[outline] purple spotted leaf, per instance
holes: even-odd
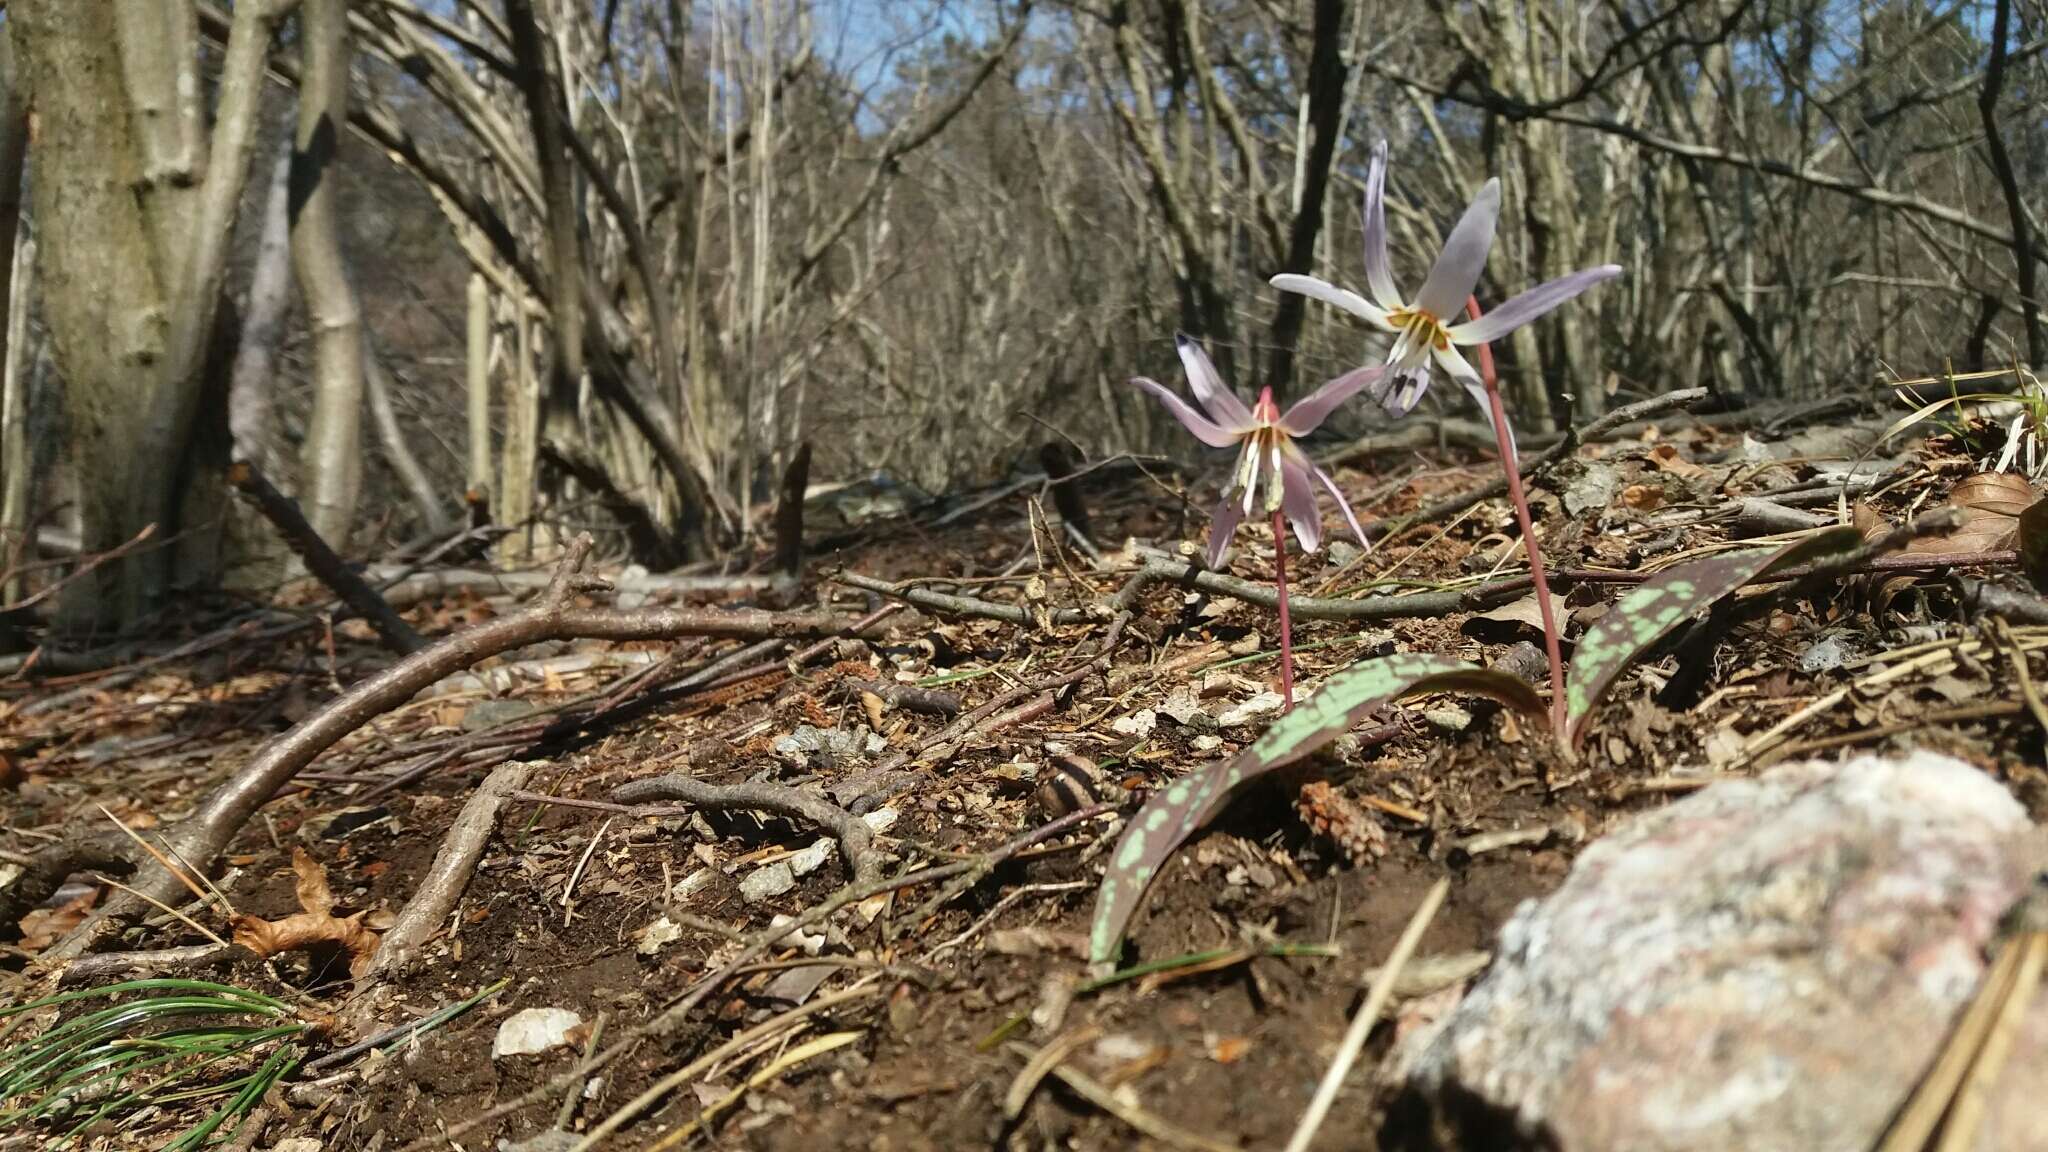
[[[1203,766],[1151,796],[1125,830],[1099,889],[1090,940],[1091,958],[1097,964],[1113,963],[1128,923],[1159,868],[1189,836],[1220,813],[1244,787],[1262,775],[1295,762],[1326,745],[1383,704],[1415,693],[1452,690],[1490,697],[1539,717],[1545,711],[1540,697],[1525,681],[1460,660],[1424,653],[1410,653],[1365,660],[1332,676],[1310,697],[1273,723],[1259,738],[1230,759]]]
[[[1596,621],[1579,641],[1570,666],[1567,693],[1567,729],[1574,748],[1581,742],[1586,720],[1614,683],[1643,653],[1685,621],[1696,616],[1751,581],[1791,567],[1857,547],[1864,541],[1859,529],[1841,525],[1776,549],[1756,549],[1713,556],[1668,568],[1622,596],[1606,614]]]

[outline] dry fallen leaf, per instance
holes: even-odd
[[[1662,489],[1654,485],[1642,484],[1633,484],[1626,487],[1620,495],[1624,504],[1637,511],[1651,511],[1663,505],[1664,501],[1664,494]]]
[[[1985,472],[1966,477],[1953,488],[1949,503],[1963,515],[1962,523],[1952,532],[1942,536],[1924,537],[1907,546],[1907,551],[1917,553],[1963,552],[1974,553],[2014,547],[2020,514],[2039,499],[2031,486],[2023,477],[2011,473]]]
[[[1646,455],[1650,462],[1659,469],[1684,479],[1689,479],[1704,473],[1704,468],[1684,458],[1675,444],[1664,442],[1656,445],[1650,449]]]
[[[349,953],[351,976],[361,977],[367,970],[380,942],[377,934],[362,923],[365,912],[337,918],[332,912],[334,902],[324,868],[301,848],[293,848],[293,866],[297,876],[296,895],[303,911],[272,922],[253,915],[237,915],[232,922],[233,940],[262,959],[287,951],[311,951],[322,946],[336,947]]]
[[[35,952],[45,949],[85,920],[98,896],[98,889],[92,889],[54,908],[36,908],[19,920],[22,937],[19,945],[24,951]]]

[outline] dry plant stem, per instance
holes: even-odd
[[[532,767],[525,763],[511,763],[496,768],[470,797],[444,838],[426,877],[421,880],[397,921],[384,936],[363,982],[367,983],[404,966],[446,920],[472,876],[498,825],[500,814],[511,793],[523,788]]]
[[[1478,344],[1481,377],[1490,409],[1509,496],[1516,513],[1542,622],[1550,675],[1553,729],[1560,746],[1568,748],[1564,667],[1561,655],[1561,638],[1530,513],[1497,380],[1490,344]],[[1467,309],[1474,321],[1482,315],[1476,298],[1468,298]]]
[[[1448,893],[1449,879],[1438,879],[1412,917],[1385,964],[1381,966],[1364,1004],[1354,1018],[1331,1066],[1327,1071],[1300,1123],[1286,1147],[1286,1152],[1305,1152],[1327,1115],[1378,1017],[1390,998],[1402,972]]]
[[[1291,712],[1294,701],[1293,685],[1294,681],[1286,563],[1286,527],[1283,513],[1276,509],[1273,514],[1273,527],[1275,542],[1275,590],[1279,623],[1281,693],[1283,700],[1283,714]]]
[[[243,461],[230,468],[229,480],[270,522],[316,578],[373,627],[386,646],[402,655],[418,652],[427,642],[380,596],[339,557],[305,517],[298,505],[278,490],[250,463]]]
[[[616,1043],[519,1096],[452,1125],[439,1134],[405,1146],[399,1152],[424,1152],[442,1147],[481,1126],[558,1097],[568,1087],[619,1059],[645,1039],[669,1034],[720,987],[790,935],[817,925],[842,908],[873,896],[911,886],[948,880],[978,869],[985,871],[1100,814],[1100,808],[1089,808],[1061,817],[1012,839],[981,856],[915,870],[871,882],[850,884],[794,919],[753,934],[742,949],[718,969],[697,982],[691,991],[656,1017],[626,1031]],[[738,1038],[689,1066],[689,1076],[671,1075],[671,1088],[700,1073],[712,1061],[738,1048],[743,1038]],[[829,996],[806,1005],[812,1011],[824,1008]],[[601,1125],[591,1133],[608,1132],[614,1129]]]
[[[447,636],[357,684],[263,748],[248,763],[206,797],[192,816],[164,830],[164,838],[177,855],[201,870],[209,867],[245,822],[299,771],[343,737],[448,675],[500,653],[544,641],[578,638],[621,640],[671,639],[683,636],[774,637],[840,632],[846,623],[831,614],[676,608],[620,609],[574,607],[572,598],[595,583],[577,575],[592,546],[588,535],[572,543],[547,591],[523,611]],[[81,837],[52,847],[0,894],[0,925],[9,925],[50,895],[70,872],[89,866],[128,872],[142,863],[130,846],[107,838]],[[85,948],[91,935],[136,911],[134,901],[115,899],[53,949],[52,958],[69,958]],[[146,869],[138,889],[161,900],[176,900],[183,886],[168,870]]]
[[[616,802],[631,804],[665,801],[682,801],[701,808],[718,810],[743,809],[761,810],[805,820],[833,833],[857,883],[866,883],[879,877],[879,862],[871,847],[873,831],[865,822],[808,791],[768,782],[745,782],[719,786],[680,773],[628,783],[613,792]]]

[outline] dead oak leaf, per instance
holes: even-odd
[[[333,914],[334,900],[324,868],[301,848],[293,848],[293,868],[297,875],[296,894],[302,911],[275,921],[243,913],[232,920],[233,941],[263,959],[289,951],[312,951],[325,947],[339,948],[348,954],[351,975],[359,978],[367,971],[379,945],[379,935],[363,923],[366,911],[339,918]]]

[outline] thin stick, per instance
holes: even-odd
[[[2004,949],[2020,953],[2012,985],[2003,998],[1973,1062],[1967,1079],[1959,1086],[1936,1152],[1963,1152],[1976,1146],[1976,1136],[1991,1092],[2005,1066],[2016,1033],[2038,989],[2044,963],[2048,958],[2048,934],[2032,933],[2006,941]]]
[[[1525,494],[1489,343],[1478,344],[1481,373],[1508,488],[1530,567],[1530,574],[1542,621],[1551,683],[1553,728],[1559,744],[1569,752],[1570,743],[1567,733],[1565,677],[1559,633],[1542,559]],[[1482,315],[1476,297],[1468,297],[1467,310],[1475,321]]]
[[[1411,919],[1370,989],[1365,1003],[1354,1018],[1334,1059],[1287,1147],[1285,1152],[1305,1152],[1325,1119],[1380,1013],[1391,996],[1401,973],[1448,893],[1449,878],[1442,878],[1432,887]]]
[[[1272,515],[1275,544],[1276,585],[1280,646],[1280,669],[1283,703],[1283,714],[1292,710],[1294,699],[1293,686],[1294,682],[1288,590],[1286,570],[1286,527],[1283,512],[1277,508]]]

